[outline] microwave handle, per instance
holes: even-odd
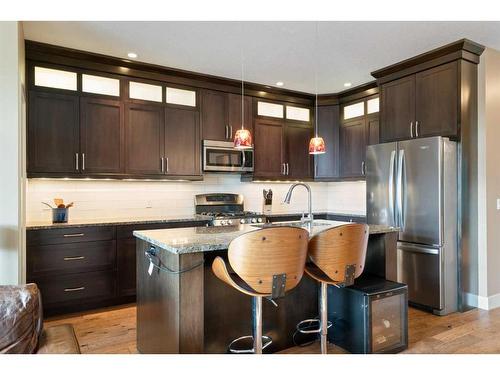
[[[242,167],[244,168],[246,164],[246,154],[244,150],[240,151],[242,152]]]

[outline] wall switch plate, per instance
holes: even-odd
[[[497,202],[496,206],[497,210],[500,210],[500,198],[497,198],[496,202]]]

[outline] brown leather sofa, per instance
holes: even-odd
[[[15,285],[0,286],[0,353],[21,354],[35,353],[40,354],[80,354],[80,349],[73,328],[70,324],[64,324],[43,329],[42,301],[40,292],[36,284],[28,284],[24,285]]]

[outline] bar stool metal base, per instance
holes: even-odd
[[[255,344],[254,345],[251,349],[235,349],[233,348],[235,344],[241,341],[248,339],[252,339],[255,343],[254,339],[254,337],[250,335],[246,335],[248,336],[243,336],[235,339],[229,344],[228,349],[230,353],[239,354],[253,354],[255,353]],[[266,336],[262,336],[262,341],[261,346],[262,350],[266,348],[272,343],[272,339],[270,337]]]
[[[319,311],[320,319],[307,319],[302,321],[297,324],[296,328],[300,333],[307,334],[320,333],[321,353],[323,354],[327,354],[327,330],[332,326],[332,322],[328,321],[327,310],[327,290],[328,284],[321,282],[320,293],[318,300],[319,304]],[[306,324],[310,325],[314,323],[318,324],[318,329],[307,329]]]
[[[270,337],[262,335],[262,296],[252,297],[252,327],[253,335],[249,335],[240,337],[234,340],[229,344],[228,348],[229,352],[237,354],[253,353],[254,354],[262,354],[262,350],[268,347],[272,343],[272,339]],[[233,349],[234,345],[240,341],[245,339],[253,339],[253,349]]]

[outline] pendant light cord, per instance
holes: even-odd
[[[244,26],[243,21],[241,21],[241,32],[240,49],[241,71],[241,119],[242,123],[241,128],[243,131],[244,127],[244,96],[244,67],[243,46],[244,33],[243,24]]]
[[[315,136],[317,139],[318,135],[318,87],[317,78],[318,50],[318,21],[316,21],[315,24],[315,41],[314,45],[315,51]]]

